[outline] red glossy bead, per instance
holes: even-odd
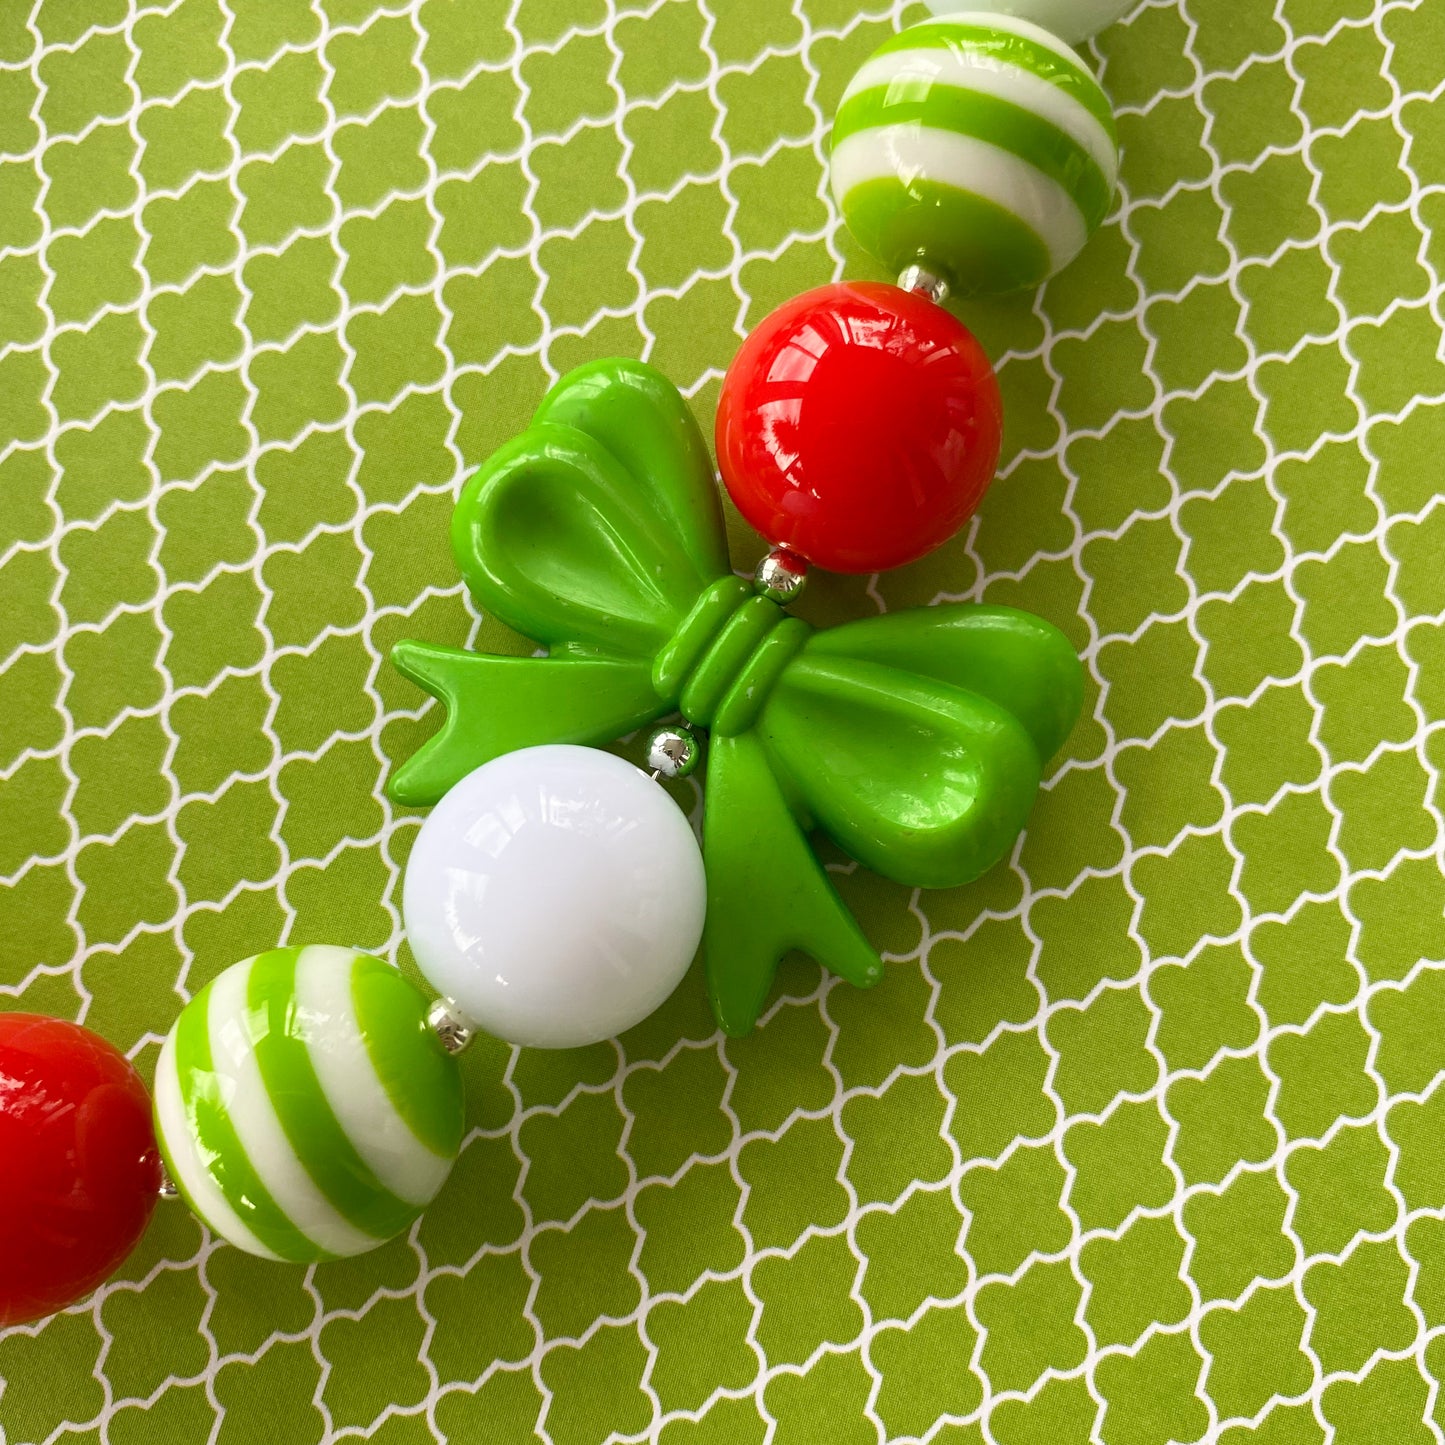
[[[772,313],[747,337],[724,381],[717,417],[717,455],[727,490],[745,519],[770,542],[790,549],[819,566],[839,572],[870,572],[905,565],[939,546],[961,527],[980,502],[997,466],[1002,424],[1001,398],[989,360],[969,331],[941,306],[889,284],[856,282],[827,286],[799,296]]]
[[[144,1233],[159,1193],[161,1170],[146,1088],[127,1059],[109,1043],[76,1024],[26,1013],[0,1013],[0,1268],[0,1327],[48,1315],[86,1296],[112,1272]]]

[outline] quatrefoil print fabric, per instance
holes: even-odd
[[[869,994],[791,959],[753,1037],[716,1034],[696,975],[655,1018],[615,1043],[559,1055],[481,1044],[465,1057],[471,1130],[450,1186],[407,1237],[368,1257],[303,1271],[246,1258],[168,1204],[119,1278],[62,1316],[0,1335],[0,1435],[7,1445],[314,1445],[332,1441],[707,1445],[1193,1445],[1442,1445],[1445,1433],[1445,881],[1442,876],[1445,745],[1445,5],[1439,0],[1148,0],[1085,50],[1117,110],[1124,165],[1116,209],[1075,265],[1039,293],[959,309],[999,365],[1009,424],[1000,478],[967,533],[923,564],[872,580],[817,580],[804,610],[829,621],[949,598],[1020,604],[1063,627],[1087,662],[1086,709],[1012,858],[969,889],[916,894],[828,860],[889,967]],[[705,428],[739,339],[778,302],[833,277],[877,275],[840,229],[825,179],[829,120],[851,72],[922,5],[819,0],[9,0],[0,5],[0,989],[3,1005],[76,1017],[126,1049],[147,1077],[180,1006],[229,963],[280,941],[358,945],[412,968],[400,931],[400,878],[421,817],[388,804],[383,779],[439,722],[384,660],[400,636],[528,650],[468,604],[447,549],[448,515],[463,479],[569,367],[604,354],[646,357],[683,387]],[[734,523],[740,570],[762,549]]]

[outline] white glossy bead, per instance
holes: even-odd
[[[706,903],[705,875],[699,848],[687,820],[665,791],[637,768],[615,755],[582,746],[554,745],[516,751],[483,765],[456,784],[426,818],[408,861],[402,908],[413,954],[428,980],[478,1026],[513,1043],[554,1048],[581,1046],[614,1036],[641,1021],[668,997],[686,972],[701,939]]]
[[[971,12],[1011,15],[1033,22],[1069,44],[1076,44],[1096,34],[1135,8],[1139,0],[973,0],[969,3],[958,0],[925,0],[930,9],[939,16]]]

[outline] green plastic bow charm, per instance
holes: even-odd
[[[603,744],[675,711],[709,732],[703,843],[709,891],[704,945],[709,993],[720,1025],[731,1034],[749,1031],[764,1005],[779,958],[795,947],[859,986],[877,982],[883,967],[809,846],[807,832],[818,828],[865,866],[907,885],[950,888],[977,877],[1006,854],[1027,818],[1044,764],[1071,730],[1081,702],[1081,668],[1073,649],[1054,627],[1026,613],[997,606],[951,604],[880,616],[817,632],[732,573],[710,457],[686,404],[668,380],[641,363],[610,359],[572,371],[545,398],[530,429],[494,454],[466,484],[452,521],[452,548],[479,606],[550,650],[546,658],[500,657],[407,640],[392,652],[398,669],[447,705],[444,727],[390,780],[392,798],[409,807],[432,804],[469,771],[510,750],[546,743]]]

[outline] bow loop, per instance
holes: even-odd
[[[852,856],[882,875],[914,886],[949,887],[972,881],[1004,856],[1028,818],[1043,766],[1062,742],[1078,712],[1081,683],[1078,661],[1062,634],[1042,620],[1010,608],[958,604],[882,616],[815,634],[779,681],[763,712],[759,730],[774,768],[790,785],[802,811]]]
[[[682,398],[661,376],[639,362],[583,367],[552,389],[530,429],[493,455],[467,482],[452,520],[452,544],[459,566],[478,605],[524,634],[552,647],[650,659],[663,647],[709,583],[728,572],[721,513],[705,448]]]
[[[1001,858],[1025,823],[1039,782],[1040,762],[1026,731],[1012,715],[980,695],[873,663],[810,657],[805,652],[784,677],[765,711],[762,739],[775,771],[788,780],[803,812],[852,856],[877,873],[914,886],[948,887],[974,880]]]
[[[616,459],[629,478],[630,493],[646,513],[661,519],[667,533],[687,555],[698,578],[705,583],[730,571],[722,509],[708,448],[687,404],[669,380],[647,364],[629,360],[603,360],[579,367],[562,379],[542,401],[533,424],[567,425],[592,437]]]

